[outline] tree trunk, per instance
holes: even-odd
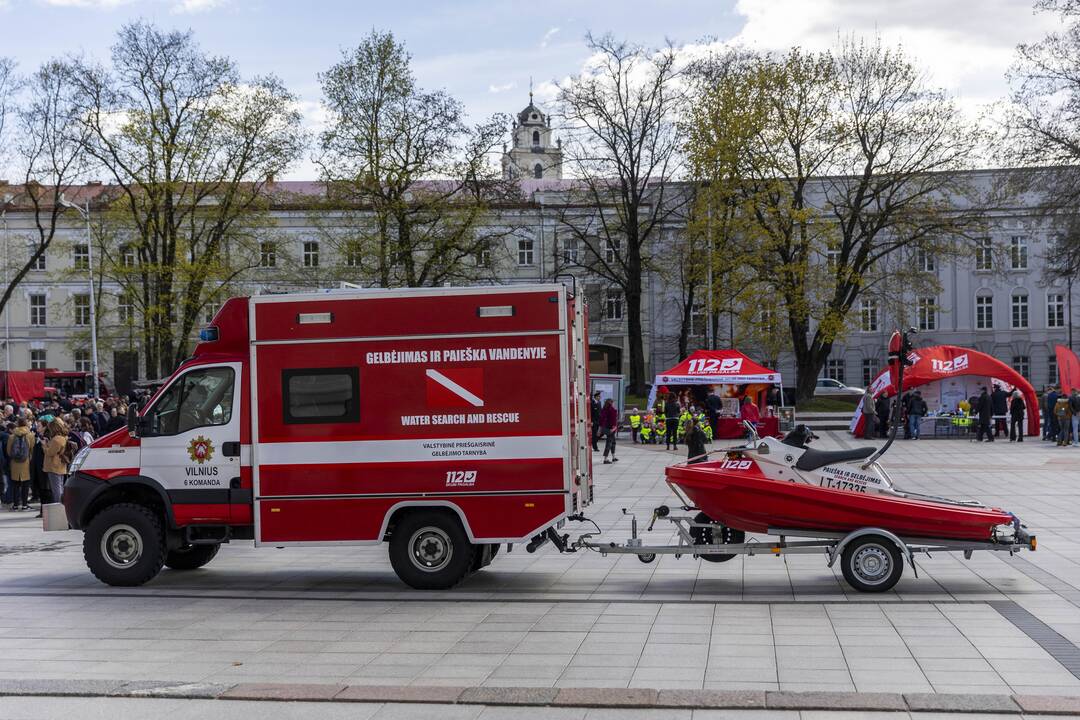
[[[628,320],[629,369],[630,373],[628,389],[631,394],[640,395],[645,395],[645,379],[642,324],[641,317],[642,295],[639,283],[632,283],[632,287],[627,289],[626,296]]]
[[[692,285],[688,290],[687,294],[683,304],[679,338],[678,339],[678,359],[681,360],[687,356],[688,352],[688,341],[691,327],[694,299],[694,289]]]

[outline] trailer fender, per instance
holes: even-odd
[[[827,567],[831,568],[842,554],[846,546],[855,539],[869,535],[881,535],[894,543],[900,551],[902,555],[907,558],[916,578],[918,576],[917,567],[914,560],[913,552],[909,546],[895,534],[885,529],[868,527],[853,531],[841,539],[838,543],[827,550],[829,558]]]

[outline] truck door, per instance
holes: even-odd
[[[141,449],[141,474],[158,482],[169,494],[177,523],[194,522],[229,522],[229,490],[233,480],[239,483],[240,471],[240,362],[193,367],[175,379],[143,416],[140,425]]]

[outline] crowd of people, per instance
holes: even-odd
[[[0,464],[3,480],[0,502],[5,510],[18,512],[29,511],[36,505],[41,517],[41,505],[60,501],[69,466],[79,450],[103,435],[126,426],[127,398],[75,401],[62,397],[54,401],[9,402],[2,407],[0,421]]]
[[[976,442],[992,442],[997,438],[1008,437],[1010,442],[1023,442],[1025,435],[1025,416],[1028,409],[1022,393],[1017,389],[1010,391],[995,383],[992,390],[981,386],[979,393],[959,402],[955,410],[942,411],[938,416],[955,416],[969,420],[974,429]],[[1039,409],[1042,414],[1042,437],[1044,441],[1055,441],[1058,446],[1080,446],[1080,389],[1074,387],[1069,394],[1062,393],[1059,386],[1048,386],[1045,391]],[[885,437],[889,434],[892,410],[891,399],[882,394],[875,399],[869,388],[864,393],[862,404],[864,438]],[[900,422],[906,439],[919,439],[922,418],[929,414],[929,409],[919,390],[903,394],[900,403]]]

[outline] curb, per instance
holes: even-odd
[[[925,693],[892,693],[678,690],[661,690],[640,688],[465,687],[421,686],[378,686],[327,684],[248,683],[220,684],[145,681],[131,682],[103,680],[69,681],[30,680],[26,681],[0,680],[0,696],[45,696],[118,697],[313,702],[393,703],[630,709],[768,709],[796,711],[831,710],[893,712],[933,712],[986,714],[1069,715],[1080,714],[1080,696]]]

